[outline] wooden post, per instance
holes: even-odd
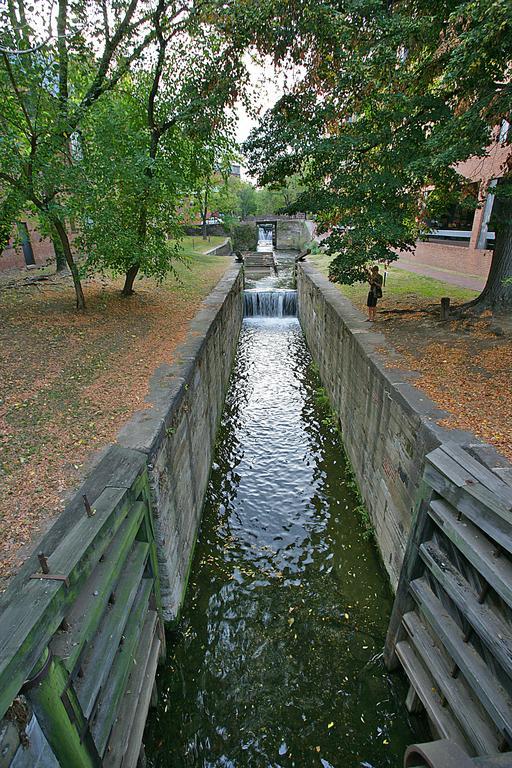
[[[48,660],[48,650],[46,650],[40,662],[35,669],[32,676],[35,680],[34,684],[28,684],[26,694],[32,705],[34,712],[43,731],[60,765],[76,768],[92,768],[98,763],[87,745],[88,740],[82,741],[78,728],[83,728],[84,723],[80,721],[79,708],[73,700],[74,696],[72,690],[67,688],[68,675],[59,661],[52,659]],[[75,722],[71,722],[69,711],[73,710]],[[71,707],[66,707],[65,701],[66,697]]]
[[[412,685],[410,685],[406,699],[406,707],[408,711],[412,714],[421,714],[424,710],[424,708],[421,700],[417,694],[416,691]]]
[[[448,297],[441,298],[440,320],[445,321],[449,319],[450,311],[450,298]]]

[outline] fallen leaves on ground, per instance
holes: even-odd
[[[420,374],[410,383],[423,390],[438,406],[450,414],[439,422],[442,426],[469,431],[491,444],[505,457],[512,461],[512,403],[511,390],[512,368],[512,320],[508,317],[495,317],[489,310],[476,317],[469,316],[442,323],[439,319],[439,309],[426,299],[410,296],[400,300],[388,299],[382,303],[374,329],[383,333],[399,355],[399,359],[388,362],[388,367],[412,370]]]
[[[114,440],[119,429],[132,413],[143,406],[150,376],[157,366],[172,359],[174,349],[184,338],[190,321],[203,298],[220,278],[226,267],[226,260],[200,268],[184,289],[174,282],[159,286],[149,281],[139,282],[136,294],[128,300],[119,295],[120,284],[105,279],[87,281],[88,311],[82,315],[74,311],[73,293],[69,281],[58,280],[29,289],[3,290],[0,296],[0,382],[0,480],[3,488],[0,497],[0,585],[5,587],[7,578],[16,570],[32,541],[46,530],[63,506],[64,493],[75,487],[83,477],[88,460],[100,449]]]

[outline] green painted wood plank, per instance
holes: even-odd
[[[42,539],[37,549],[30,554],[11,581],[7,590],[0,597],[0,614],[4,613],[11,603],[17,603],[20,590],[31,574],[39,570],[37,553],[42,550],[49,556],[60,544],[70,530],[84,513],[83,493],[86,495],[93,506],[106,487],[124,488],[128,492],[146,471],[145,456],[138,452],[115,445],[109,448],[98,464],[87,477]]]
[[[425,579],[418,579],[411,582],[411,593],[419,609],[425,616],[437,636],[461,671],[467,681],[478,696],[480,701],[499,731],[512,733],[512,700],[496,679],[488,666],[472,645],[464,641],[464,634],[460,628],[429,587]]]
[[[507,513],[509,519],[505,519],[504,514],[497,514],[489,508],[487,501],[478,498],[466,488],[458,486],[432,465],[427,463],[425,467],[424,478],[431,488],[439,494],[478,527],[482,529],[488,536],[498,543],[507,551],[512,553],[512,516]]]
[[[123,564],[132,545],[146,510],[146,505],[137,501],[132,507],[109,546],[82,588],[75,602],[65,616],[70,629],[54,636],[51,645],[54,655],[61,658],[68,671],[72,671],[84,645],[90,642],[95,634],[102,615],[106,609],[110,595],[119,579]]]
[[[496,557],[496,548],[482,532],[468,520],[463,517],[459,522],[457,513],[450,504],[441,500],[436,500],[431,502],[429,513],[432,518],[457,548],[490,584],[508,605],[512,608],[512,565],[507,557]]]
[[[442,702],[438,692],[432,684],[432,680],[408,641],[403,639],[396,645],[396,652],[401,664],[417,694],[421,700],[429,718],[435,729],[437,738],[448,738],[453,740],[467,751],[469,747],[465,738],[452,714],[442,706]]]
[[[127,752],[137,714],[143,714],[143,729],[149,706],[149,697],[147,701],[148,707],[143,707],[148,689],[150,697],[156,673],[160,643],[157,631],[158,614],[154,611],[149,611],[137,650],[135,660],[111,734],[105,753],[104,768],[118,768]],[[139,741],[136,737],[137,747],[135,757],[136,762],[142,740],[142,733]],[[139,712],[141,705],[143,712]]]
[[[8,615],[2,616],[2,625],[0,629],[0,718],[3,716],[44,651],[50,638],[57,629],[62,620],[65,594],[61,582],[42,582],[31,581],[20,596],[20,602],[15,611],[14,606],[7,611]],[[53,602],[53,610],[48,612],[48,605]]]
[[[478,461],[459,445],[448,441],[441,444],[438,450],[442,451],[489,490],[499,496],[509,507],[512,506],[512,488],[505,483],[495,474]]]
[[[450,662],[440,652],[415,611],[405,614],[403,621],[409,637],[409,642],[431,675],[436,687],[444,696],[461,729],[474,748],[476,754],[494,754],[499,752],[499,742],[496,729],[483,716],[477,704],[478,694],[475,699],[469,695],[469,691],[460,677],[452,678]]]
[[[99,558],[110,542],[129,511],[130,505],[125,489],[106,488],[93,505],[94,516],[89,517],[84,513],[69,532],[63,541],[48,558],[48,564],[51,573],[59,573],[68,576],[71,582],[77,579],[75,572],[83,563],[86,557],[93,556]]]
[[[109,676],[100,692],[92,721],[91,730],[93,738],[99,753],[103,754],[116,716],[119,703],[126,687],[127,679],[132,669],[138,643],[148,612],[149,597],[153,587],[153,579],[143,579],[123,635],[123,642],[119,646],[111,668]]]
[[[37,685],[33,686],[27,693],[31,706],[59,764],[63,768],[97,768],[97,756],[88,748],[87,743],[80,738],[80,734],[85,723],[79,717],[76,722],[71,722],[63,695],[67,696],[67,687],[68,677],[67,672],[59,661],[51,658],[49,666]]]
[[[129,508],[125,489],[108,489],[101,494],[94,507],[97,513],[89,519],[84,513],[77,525],[69,533],[71,544],[65,538],[48,561],[50,572],[69,577],[68,587],[63,581],[43,579],[30,579],[19,587],[17,601],[11,601],[3,613],[0,631],[0,718],[4,714],[23,683],[30,675],[34,666],[59,626],[68,608],[74,601],[81,585],[88,577],[124,519]]]
[[[147,670],[144,684],[142,688],[130,735],[128,745],[122,763],[122,768],[137,768],[138,764],[138,756],[142,742],[148,712],[151,700],[153,685],[155,677],[160,647],[160,643],[159,638],[155,637]]]
[[[83,656],[78,663],[82,673],[74,680],[74,689],[85,717],[89,718],[99,692],[108,676],[119,645],[120,640],[124,633],[133,606],[140,589],[142,576],[147,562],[149,547],[147,543],[135,541],[132,550],[126,559],[120,575],[115,597],[115,603],[107,607],[97,633],[88,645]]]

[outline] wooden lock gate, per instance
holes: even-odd
[[[74,768],[101,766],[132,768],[137,764],[158,661],[164,652],[165,644],[161,618],[157,563],[145,457],[141,454],[114,446],[67,508],[67,522],[63,537],[43,538],[38,569],[21,579],[2,614],[0,633],[0,719],[20,692],[32,711],[59,765]]]
[[[512,488],[458,445],[446,443],[428,454],[423,481],[422,498],[417,508],[407,548],[386,642],[385,661],[391,669],[401,664],[411,682],[407,702],[410,711],[426,710],[435,737],[449,741],[474,766],[512,766]],[[432,751],[431,761],[419,762],[420,752],[411,747],[406,758],[405,766],[422,765],[442,768],[442,749]]]

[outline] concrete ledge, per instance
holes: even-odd
[[[178,614],[183,599],[211,466],[214,445],[237,343],[243,315],[242,298],[243,282],[240,264],[231,267],[206,299],[190,325],[186,341],[176,350],[174,363],[158,367],[150,381],[150,390],[146,400],[148,407],[135,413],[131,420],[118,433],[118,445],[143,453],[147,458],[154,515],[164,617],[173,621]]]
[[[226,255],[230,256],[233,250],[231,240],[228,236],[225,242],[205,252],[205,255],[215,255],[219,256]]]
[[[497,452],[470,433],[441,427],[436,421],[449,415],[441,410],[422,391],[411,384],[415,376],[411,371],[385,368],[387,360],[379,351],[385,349],[393,357],[399,357],[382,333],[369,328],[361,312],[309,263],[298,264],[297,278],[299,318],[312,355],[319,368],[321,378],[333,405],[339,415],[345,446],[374,526],[378,545],[392,585],[396,589],[414,509],[419,492],[426,454],[447,439],[470,450],[482,464],[505,480],[512,475],[510,465]]]

